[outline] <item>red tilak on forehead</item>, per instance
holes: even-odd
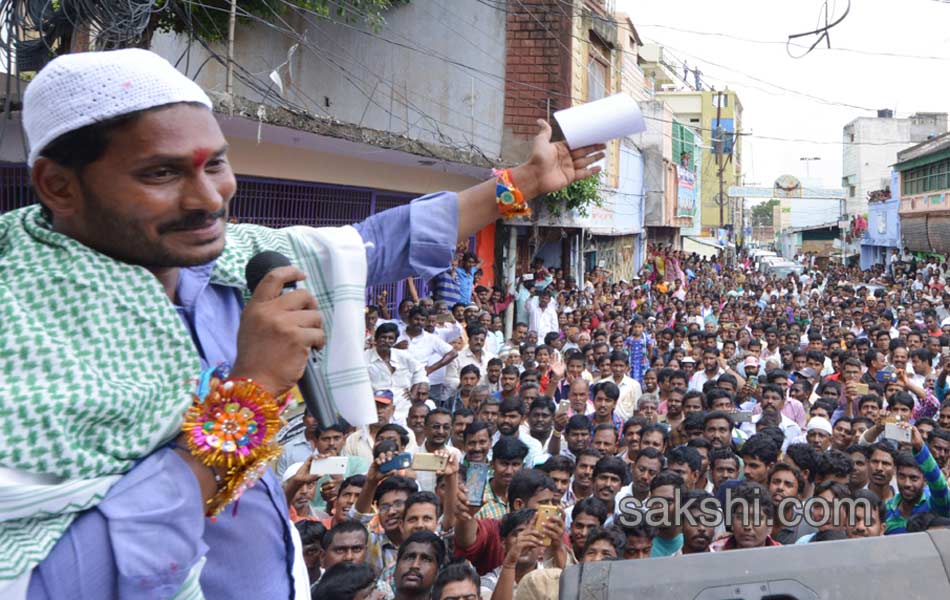
[[[211,149],[202,148],[194,150],[192,160],[193,167],[197,168],[203,166],[211,153]]]

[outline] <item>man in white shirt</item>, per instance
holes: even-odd
[[[715,379],[724,372],[720,367],[719,358],[719,352],[718,348],[706,346],[703,350],[703,363],[704,369],[693,374],[687,387],[691,390],[702,391],[705,384],[709,381]]]
[[[496,357],[485,349],[486,332],[480,325],[472,324],[467,327],[468,346],[459,352],[457,358],[446,367],[446,384],[457,387],[461,369],[470,364],[478,366],[480,375],[479,384],[488,384],[488,362]]]
[[[559,331],[557,312],[555,304],[551,301],[551,294],[549,290],[545,289],[540,292],[538,296],[532,297],[526,304],[526,308],[528,315],[528,322],[529,330],[536,331],[538,335],[538,340],[543,340],[548,333]]]
[[[445,377],[446,365],[450,364],[458,355],[454,348],[439,336],[425,331],[424,326],[429,316],[427,311],[420,307],[414,307],[409,314],[409,321],[406,330],[397,342],[397,347],[406,349],[417,361],[424,365],[430,387],[429,396],[439,407],[447,400],[448,392],[445,385]]]
[[[634,415],[637,407],[637,403],[642,393],[642,389],[639,383],[628,375],[629,367],[629,357],[627,353],[622,351],[615,351],[610,354],[611,376],[602,378],[599,382],[611,381],[617,385],[620,390],[620,395],[615,410],[616,415],[625,421]]]
[[[425,367],[422,363],[414,359],[408,351],[394,348],[398,333],[398,327],[392,323],[380,324],[375,333],[375,347],[364,352],[371,384],[374,389],[386,389],[392,391],[395,403],[395,415],[392,421],[405,427],[409,409],[411,405],[410,398],[414,392],[414,387],[422,383],[428,383]]]

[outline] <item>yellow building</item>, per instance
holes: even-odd
[[[702,171],[701,210],[701,223],[704,235],[712,235],[720,223],[720,207],[717,199],[719,192],[719,168],[717,160],[717,146],[713,133],[717,126],[717,112],[720,126],[725,133],[723,137],[724,146],[722,155],[723,171],[723,191],[725,198],[722,224],[729,225],[734,222],[734,212],[739,210],[728,201],[728,186],[742,184],[742,168],[741,137],[734,134],[741,132],[742,106],[736,92],[728,89],[721,92],[709,91],[658,92],[656,96],[670,106],[677,120],[695,129],[701,129],[704,149]],[[721,109],[718,103],[721,96]]]

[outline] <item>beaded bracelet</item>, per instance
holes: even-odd
[[[514,185],[510,169],[493,169],[492,173],[496,180],[496,202],[503,218],[508,219],[520,216],[530,216],[531,212],[521,191]]]
[[[213,470],[219,483],[217,493],[207,501],[206,516],[213,518],[262,477],[268,465],[281,454],[281,449],[274,439],[280,427],[280,408],[272,395],[251,379],[226,379],[222,381],[212,377],[210,381],[210,389],[204,398],[195,394],[192,406],[185,412],[182,430],[186,435],[188,451],[203,464]],[[218,469],[224,474],[217,477]]]

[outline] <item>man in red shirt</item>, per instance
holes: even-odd
[[[455,556],[469,559],[481,576],[503,564],[505,553],[499,519],[475,519],[473,515],[480,509],[476,506],[469,506],[467,502],[467,490],[461,486],[458,496],[459,507],[456,512],[455,529]],[[546,474],[536,469],[526,469],[515,474],[508,487],[507,503],[510,513],[525,508],[535,509],[540,505],[557,505],[558,501],[555,482]],[[553,541],[545,552],[545,556],[553,558],[554,566],[564,568],[566,561],[566,546],[569,542],[565,535],[564,521],[563,516],[550,518],[543,527],[546,535]]]

